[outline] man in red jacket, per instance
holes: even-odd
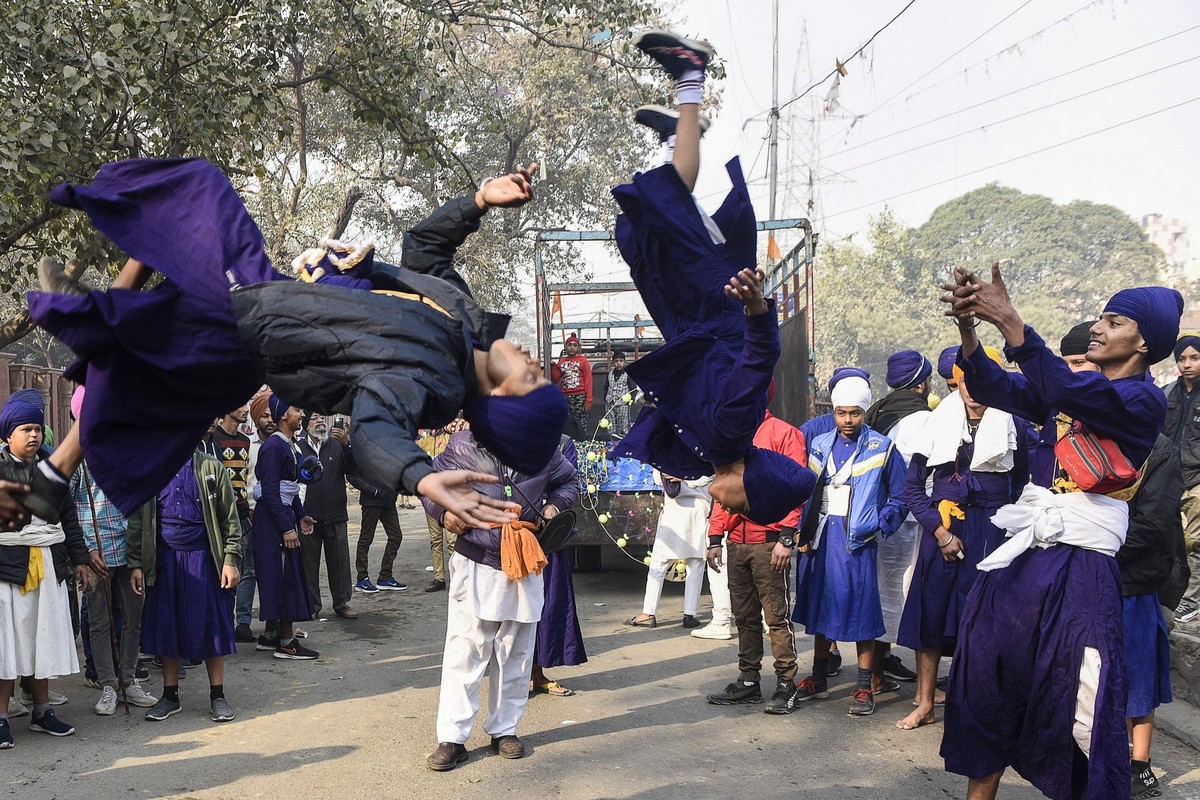
[[[791,713],[787,700],[793,690],[797,666],[797,654],[789,610],[791,600],[788,582],[789,568],[800,516],[799,507],[778,523],[767,526],[759,525],[716,504],[710,518],[707,560],[710,568],[719,572],[722,562],[722,540],[727,536],[728,583],[732,607],[738,630],[740,677],[719,693],[708,695],[709,703],[720,705],[764,703],[759,681],[763,655],[762,615],[769,629],[778,687],[763,711],[773,714]],[[753,440],[753,446],[787,455],[802,466],[808,465],[804,437],[798,429],[772,416],[768,411]]]
[[[577,334],[571,334],[566,341],[565,346],[566,355],[551,366],[551,378],[553,383],[559,386],[568,403],[570,415],[576,422],[579,428],[578,438],[588,439],[587,413],[590,409],[593,401],[592,380],[592,370],[589,360],[581,354],[581,345]]]

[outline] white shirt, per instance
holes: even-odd
[[[498,622],[507,621],[534,623],[540,621],[544,603],[544,581],[542,575],[532,573],[519,581],[512,581],[501,571],[473,561],[456,552],[451,560],[449,594],[452,599],[462,604],[479,619]]]

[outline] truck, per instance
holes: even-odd
[[[547,376],[556,357],[555,339],[569,331],[579,336],[582,352],[592,365],[595,402],[589,414],[586,437],[576,442],[582,501],[577,509],[578,531],[571,544],[573,565],[580,570],[600,569],[605,552],[622,552],[639,562],[652,545],[662,503],[661,487],[651,467],[629,459],[611,459],[607,453],[611,444],[603,398],[614,351],[621,350],[631,363],[662,345],[664,341],[644,310],[625,319],[564,320],[562,310],[563,297],[613,295],[637,292],[633,282],[551,282],[546,273],[547,250],[560,243],[614,242],[612,230],[561,230],[538,231],[534,248],[535,308],[538,355]],[[814,414],[815,380],[813,373],[813,268],[817,239],[807,218],[792,218],[757,222],[759,232],[769,237],[768,253],[773,250],[775,232],[800,231],[801,239],[785,256],[768,259],[765,293],[774,298],[779,319],[782,354],[774,376],[776,388],[770,412],[796,426]],[[630,420],[636,419],[641,403],[637,395],[629,399]]]

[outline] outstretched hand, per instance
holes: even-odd
[[[765,280],[765,275],[762,270],[745,268],[732,277],[724,289],[726,295],[741,302],[746,308],[746,313],[752,316],[765,312],[767,308],[762,285]]]
[[[952,307],[944,314],[957,317],[961,323],[976,319],[999,324],[1008,316],[1016,314],[1001,272],[999,261],[991,265],[991,283],[986,282],[979,278],[973,270],[955,268],[953,272],[953,282],[940,285],[948,293],[939,299]]]
[[[472,487],[472,483],[498,483],[499,479],[495,475],[464,470],[428,473],[417,485],[417,493],[429,499],[455,515],[471,528],[488,528],[495,524],[502,524],[516,520],[517,516],[508,509],[518,508],[513,502],[485,496]]]
[[[494,178],[486,182],[478,192],[476,198],[477,203],[481,203],[481,208],[495,207],[510,208],[521,206],[533,200],[532,180],[539,166],[534,161],[528,167],[519,165],[514,173]]]

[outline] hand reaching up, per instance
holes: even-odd
[[[481,208],[495,207],[510,208],[521,206],[533,200],[532,181],[539,165],[535,162],[527,166],[518,166],[514,173],[498,177],[486,182],[476,195],[476,202],[481,204]]]
[[[760,270],[752,270],[746,267],[730,278],[729,282],[724,289],[726,295],[741,302],[746,308],[746,313],[752,316],[765,312],[767,308],[762,285],[765,280],[765,274]]]

